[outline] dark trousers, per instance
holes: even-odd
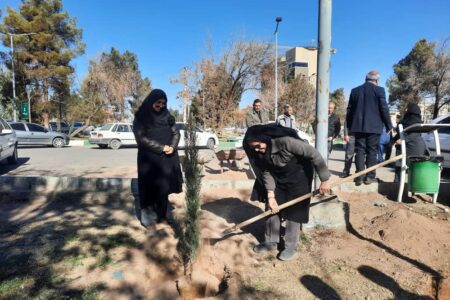
[[[265,242],[280,243],[280,238],[281,220],[279,215],[272,215],[271,217],[267,218],[266,222],[265,235]],[[284,239],[285,243],[285,249],[296,250],[299,239],[300,229],[300,223],[294,222],[295,221],[286,220],[286,227]]]
[[[355,133],[355,148],[356,158],[355,156],[356,172],[364,171],[365,167],[370,167],[376,164],[377,160],[378,145],[380,140],[380,134],[368,133]],[[374,179],[376,175],[375,170],[366,174],[366,178]]]
[[[346,145],[345,160],[343,173],[345,174],[349,174],[353,160],[355,152],[355,138],[352,134],[350,137],[349,135],[349,140]]]

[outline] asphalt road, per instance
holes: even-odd
[[[59,149],[48,147],[23,147],[18,150],[19,156],[19,163],[16,165],[7,165],[6,161],[0,162],[0,176],[9,176],[13,175],[22,176],[66,176],[73,177],[82,176],[86,177],[115,178],[133,178],[137,177],[137,168],[136,166],[137,148],[122,148],[118,150],[104,149],[85,147],[67,147]],[[344,160],[344,151],[340,150],[333,150],[329,162],[329,169],[333,175],[339,176],[343,168]],[[392,168],[381,168],[377,170],[377,176],[384,181],[393,181],[394,175]],[[218,159],[214,159],[208,164],[213,168],[217,169],[219,165]],[[445,170],[443,180],[450,181],[450,170]],[[200,150],[205,153],[211,150]],[[354,165],[351,171],[354,172]]]

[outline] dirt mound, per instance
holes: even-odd
[[[360,228],[361,233],[365,236],[372,239],[381,241],[396,250],[414,257],[423,257],[424,263],[439,260],[443,253],[450,251],[450,239],[449,241],[450,232],[447,226],[435,226],[440,222],[446,221],[434,220],[411,211],[401,206],[399,206],[383,214],[375,217],[366,221]]]

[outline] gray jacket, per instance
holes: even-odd
[[[274,165],[278,167],[283,167],[295,156],[303,157],[310,160],[321,181],[325,181],[329,179],[331,175],[328,169],[325,161],[317,150],[308,144],[292,137],[280,137],[272,140],[272,150],[271,159]],[[264,184],[267,190],[271,191],[275,190],[276,184],[274,179],[269,171],[264,171],[262,175]]]
[[[269,116],[267,112],[263,110],[260,111],[259,114],[253,109],[252,110],[248,112],[245,119],[247,128],[255,125],[262,124],[267,124],[269,121]]]
[[[281,126],[290,128],[294,129],[298,129],[297,128],[295,121],[295,117],[293,115],[289,116],[284,115],[286,114],[281,114],[283,115],[278,116],[276,122],[276,124]],[[286,120],[290,118],[290,122]],[[288,126],[289,124],[290,123],[290,125],[291,126]]]

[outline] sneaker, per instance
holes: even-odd
[[[375,178],[365,178],[364,180],[364,184],[369,185],[373,183],[377,183],[377,179]]]
[[[273,242],[266,242],[259,244],[253,247],[253,251],[256,253],[262,253],[272,251],[277,249],[277,243]]]
[[[297,251],[293,249],[285,249],[279,254],[278,258],[283,261],[289,261],[295,258],[297,254]]]
[[[157,223],[158,218],[156,212],[151,207],[148,207],[141,209],[141,223],[144,227],[148,227],[156,223]]]

